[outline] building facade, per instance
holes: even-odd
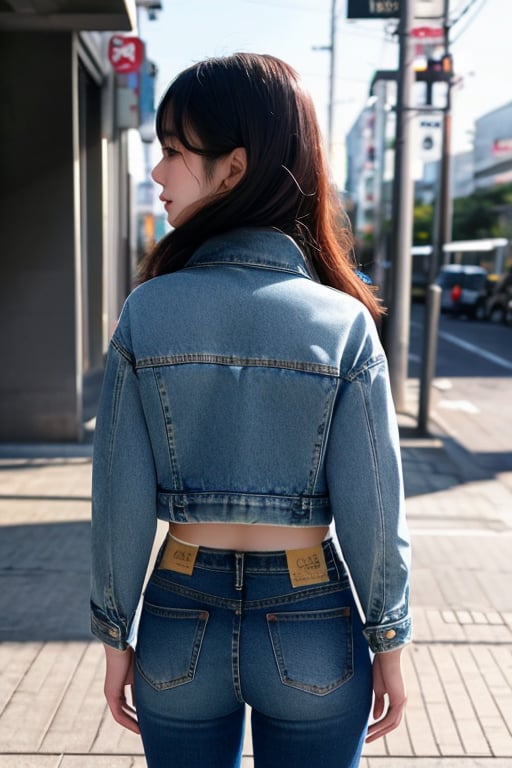
[[[130,195],[126,132],[116,129],[114,76],[106,52],[109,31],[127,31],[136,28],[135,0],[81,0],[30,0],[21,4],[12,0],[0,2],[0,202],[0,218],[2,277],[0,284],[0,325],[4,363],[0,368],[0,442],[82,441],[88,416],[88,386],[101,369],[107,340],[130,285],[132,260],[129,217]]]
[[[478,118],[475,123],[474,164],[475,186],[479,188],[493,186],[504,183],[512,183],[512,101]]]

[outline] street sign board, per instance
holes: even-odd
[[[415,19],[420,19],[439,20],[442,24],[443,14],[443,4],[444,0],[414,0],[414,15]]]
[[[347,19],[371,19],[400,18],[400,0],[347,0]]]
[[[347,0],[347,19],[364,19],[373,18],[377,19],[388,18],[400,18],[400,8],[402,0]],[[443,10],[443,0],[412,0],[414,4],[414,17],[417,21],[422,19],[437,20],[442,24]]]

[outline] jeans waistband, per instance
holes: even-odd
[[[280,573],[288,572],[288,562],[285,550],[271,551],[247,551],[225,550],[200,546],[195,557],[195,567],[205,570],[235,572],[240,568],[241,560],[243,564],[243,568],[246,573],[259,573],[268,574],[269,572]],[[328,539],[321,543],[324,554],[327,568],[339,568],[340,559],[332,539]],[[159,561],[165,549],[165,543],[160,553]],[[166,541],[174,538],[169,533]]]

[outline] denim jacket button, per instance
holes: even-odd
[[[394,638],[396,636],[396,632],[394,629],[390,629],[386,631],[385,635],[386,639],[390,640]]]

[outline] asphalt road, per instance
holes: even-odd
[[[481,322],[441,315],[437,347],[436,369],[431,398],[431,414],[459,444],[472,453],[476,463],[485,474],[499,475],[512,486],[512,328],[497,323]],[[411,314],[409,376],[414,379],[421,377],[424,305],[413,304]]]

